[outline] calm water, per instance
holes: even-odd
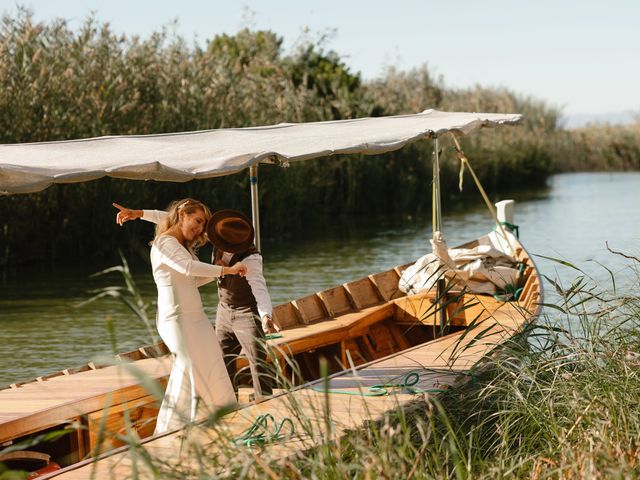
[[[112,351],[107,325],[110,319],[115,327],[117,351],[125,351],[150,341],[146,328],[137,318],[115,300],[103,300],[81,307],[76,306],[91,296],[88,290],[123,283],[119,276],[89,278],[90,274],[112,265],[108,262],[90,267],[61,267],[55,270],[30,267],[0,275],[0,330],[3,340],[0,344],[0,386],[83,363]],[[516,223],[520,225],[521,238],[530,253],[566,259],[591,273],[602,282],[608,282],[608,275],[598,262],[616,270],[619,281],[632,285],[633,280],[620,258],[606,251],[605,240],[612,248],[640,256],[640,173],[611,174],[567,174],[552,177],[545,190],[512,196],[516,201]],[[263,244],[265,272],[275,304],[411,261],[429,251],[428,238],[431,234],[430,219],[407,219],[395,222],[362,219],[361,224],[350,228],[327,228],[288,240]],[[477,207],[456,211],[444,210],[443,230],[449,244],[454,245],[486,233],[492,228],[490,216],[479,200]],[[155,295],[153,280],[146,265],[134,266],[136,280],[146,300],[153,303]],[[539,267],[548,276],[571,280],[576,272],[558,269],[555,263],[542,259],[535,259]],[[202,290],[207,313],[213,319],[216,302],[215,285],[209,285]]]

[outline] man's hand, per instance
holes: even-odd
[[[143,217],[143,210],[135,210],[124,207],[116,203],[112,203],[113,206],[119,210],[118,214],[117,212],[116,222],[121,226],[126,222],[130,220],[134,220]]]
[[[280,329],[275,323],[273,320],[271,315],[264,315],[262,318],[262,328],[265,334],[272,334],[276,333],[280,331]]]

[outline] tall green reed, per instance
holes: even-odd
[[[337,52],[327,51],[321,41],[309,41],[286,53],[282,47],[282,38],[272,32],[243,29],[233,35],[218,35],[203,44],[192,44],[166,27],[145,38],[115,34],[109,26],[90,16],[76,31],[63,19],[47,23],[36,22],[29,11],[20,9],[16,15],[4,15],[0,27],[0,142],[5,143],[57,140],[102,135],[155,133],[411,113],[430,108],[477,111],[524,111],[525,128],[485,133],[465,141],[464,147],[486,187],[495,189],[540,184],[554,169],[548,144],[557,126],[558,109],[508,91],[483,88],[452,90],[426,66],[406,72],[390,69],[379,79],[364,81]],[[106,179],[77,185],[54,186],[41,193],[0,199],[0,266],[45,260],[56,262],[70,254],[89,256],[112,256],[116,246],[130,241],[129,254],[145,241],[142,229],[130,229],[126,234],[110,229],[110,204],[115,198],[125,203],[161,208],[177,197],[196,197],[216,208],[250,209],[246,173],[230,177],[177,184]],[[430,210],[430,196],[424,194],[431,177],[431,143],[425,142],[384,156],[327,158],[295,165],[285,171],[272,166],[260,169],[263,234],[269,236],[289,234],[317,223],[362,214],[413,214]],[[456,192],[458,167],[451,146],[445,140],[442,174],[443,193]],[[41,222],[28,221],[36,211]],[[39,233],[43,228],[50,233],[45,240]]]

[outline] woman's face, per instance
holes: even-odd
[[[191,213],[182,212],[181,214],[180,228],[184,238],[187,241],[192,241],[203,232],[207,222],[204,211],[199,209]]]

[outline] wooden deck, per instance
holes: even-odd
[[[78,462],[96,450],[101,429],[105,426],[113,433],[123,432],[125,414],[133,421],[133,427],[143,439],[153,432],[158,403],[148,390],[148,384],[157,381],[163,389],[171,369],[171,360],[163,344],[139,349],[117,356],[124,365],[102,366],[91,363],[82,367],[57,372],[30,382],[12,383],[11,388],[0,390],[0,450],[11,441],[15,443],[29,439],[32,434],[72,427],[77,432],[63,441],[67,444],[55,447],[53,452],[63,465]],[[315,349],[329,343],[340,342],[359,321],[364,325],[378,321],[392,313],[394,306],[386,303],[391,299],[404,296],[397,288],[400,271],[400,267],[277,306],[274,310],[274,318],[284,330],[281,338],[269,342],[280,358]],[[103,449],[118,446],[118,441],[102,446]],[[141,385],[141,378],[147,379],[147,387]],[[59,452],[72,452],[61,457]],[[239,358],[240,365],[247,362]]]
[[[415,401],[439,393],[413,394],[394,389],[389,395],[374,397],[318,392],[312,388],[321,385],[322,381],[316,381],[271,399],[244,408],[224,417],[220,425],[213,428],[199,427],[186,434],[183,430],[145,442],[143,447],[152,458],[163,459],[159,467],[187,473],[190,468],[198,468],[195,452],[184,445],[196,445],[200,454],[206,453],[207,458],[224,458],[223,449],[248,449],[244,446],[235,446],[229,441],[245,432],[257,416],[269,412],[278,420],[285,416],[292,417],[297,434],[285,442],[269,445],[260,457],[265,460],[290,456],[316,446],[327,438],[327,418],[329,418],[332,438],[339,438],[348,430],[358,428],[366,420],[381,420],[387,412],[404,407]],[[424,390],[440,389],[469,377],[459,375],[467,372],[481,359],[523,327],[527,318],[520,305],[512,303],[487,302],[486,307],[493,312],[480,327],[466,333],[462,331],[332,376],[329,380],[329,390],[358,392],[376,383],[386,383],[410,372],[419,372],[421,380],[414,386]],[[140,453],[128,450],[110,455],[97,461],[89,461],[69,467],[52,476],[63,480],[130,478],[134,471],[142,478],[151,478],[153,474],[140,459]]]

